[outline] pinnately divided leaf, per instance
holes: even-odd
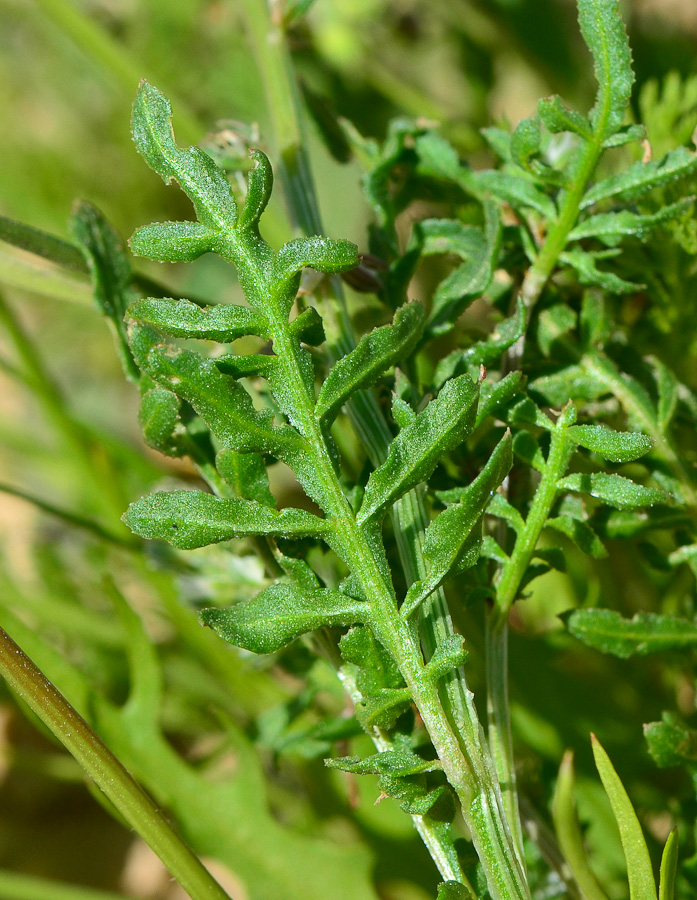
[[[625,659],[635,655],[642,656],[654,653],[697,646],[697,625],[685,619],[649,613],[638,613],[630,620],[623,618],[618,612],[608,609],[579,609],[571,612],[566,619],[568,631],[585,644],[603,652]]]
[[[407,356],[420,337],[424,320],[424,311],[421,303],[410,303],[400,308],[395,314],[393,323],[376,329],[363,337],[356,348],[334,365],[323,384],[315,408],[315,416],[329,424],[346,402],[356,391],[370,386],[386,370]]]
[[[362,504],[357,517],[359,522],[364,523],[383,514],[394,501],[430,476],[442,456],[460,444],[472,430],[475,420],[478,390],[476,385],[468,375],[463,375],[447,382],[440,392],[412,422],[392,440],[386,461],[371,474],[366,487]]]
[[[325,625],[344,626],[367,621],[369,617],[367,605],[334,590],[302,591],[294,585],[279,583],[271,586],[250,600],[227,609],[212,608],[203,610],[200,615],[202,623],[210,628],[226,641],[249,651],[262,654],[275,652],[301,635]]]
[[[431,561],[431,567],[427,577],[413,585],[409,590],[402,609],[402,616],[409,615],[452,574],[456,573],[466,558],[470,566],[478,557],[478,546],[469,547],[469,539],[476,524],[481,518],[492,496],[512,467],[512,437],[508,432],[496,448],[480,475],[460,493],[459,502],[451,504],[433,520],[425,532],[424,543],[424,553]]]
[[[158,538],[166,540],[180,549],[193,549],[238,537],[263,534],[290,537],[322,536],[327,531],[327,522],[303,510],[295,509],[276,510],[255,501],[236,498],[222,499],[201,491],[179,490],[148,495],[131,504],[124,518],[125,523],[139,536],[148,539]]]
[[[595,735],[591,735],[595,762],[604,787],[611,804],[618,827],[626,861],[629,886],[630,900],[657,900],[656,890],[652,867],[645,839],[640,824],[628,795],[607,754]]]

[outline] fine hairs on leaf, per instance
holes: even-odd
[[[66,378],[52,373],[61,349],[39,334],[32,308],[15,314],[13,292],[0,296],[0,373],[34,400],[27,427],[44,415],[57,440],[30,440],[16,426],[4,428],[9,460],[20,458],[39,485],[62,465],[55,502],[9,476],[1,491],[35,505],[55,525],[32,529],[30,580],[11,551],[0,565],[0,623],[15,633],[154,799],[131,815],[135,786],[109,800],[184,880],[193,900],[225,899],[195,857],[213,857],[228,866],[248,900],[368,900],[426,892],[440,900],[608,900],[688,900],[697,888],[694,825],[697,736],[692,707],[697,567],[697,343],[694,338],[697,155],[688,143],[697,121],[697,81],[675,74],[634,91],[632,56],[619,0],[578,0],[573,39],[552,6],[526,0],[446,13],[446,5],[363,4],[349,12],[324,0],[242,0],[231,19],[213,3],[203,19],[209,32],[240,25],[234,72],[249,69],[260,84],[234,98],[196,96],[196,110],[244,109],[266,92],[259,128],[226,120],[197,145],[187,146],[186,106],[143,79],[131,112],[137,174],[124,174],[135,229],[128,243],[91,202],[75,202],[66,240],[0,216],[0,243],[39,280],[63,270],[92,287],[96,307],[111,330],[149,454],[101,425],[93,396],[64,399],[74,368],[93,359],[80,346]],[[509,108],[503,69],[535,76],[553,64],[556,84],[596,84],[585,109],[556,94],[541,99],[517,122],[486,123],[487,108]],[[88,10],[59,11],[49,13],[85,51],[130,74],[120,14],[105,29]],[[392,59],[447,37],[449,52],[433,63],[438,93],[410,67],[395,77]],[[52,689],[27,665],[32,710],[53,723]],[[162,192],[160,221],[150,223],[131,187]],[[467,104],[449,107],[458,81],[441,58],[464,59]],[[652,55],[644,16],[635,16],[644,84]],[[18,667],[0,628],[0,668],[13,686]],[[23,765],[68,776],[42,748]],[[166,287],[138,273],[158,261]],[[153,33],[174,34],[153,6]],[[406,113],[388,123],[377,121],[387,105]],[[91,752],[90,730],[69,746]],[[314,178],[331,223],[322,226]],[[193,845],[191,858],[163,816]],[[318,128],[304,134],[308,110]],[[314,148],[325,141],[333,163]]]

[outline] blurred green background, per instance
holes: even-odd
[[[227,0],[0,0],[0,213],[67,238],[69,209],[77,196],[97,204],[125,237],[148,221],[188,217],[186,199],[163,185],[137,155],[129,134],[130,105],[140,78],[145,76],[172,98],[179,137],[197,141],[255,123],[264,148],[270,131],[262,87],[238,3]],[[361,847],[384,900],[416,900],[431,895],[434,871],[407,818],[387,802],[374,809],[375,786],[349,784],[317,763],[276,758],[273,747],[289,702],[311,684],[307,723],[321,710],[340,713],[343,701],[328,672],[299,658],[271,673],[243,668],[243,699],[226,697],[203,667],[196,668],[158,604],[168,591],[124,552],[116,557],[20,498],[1,497],[3,607],[46,638],[118,703],[128,690],[124,643],[102,578],[112,565],[144,617],[160,651],[167,689],[163,716],[169,740],[190,760],[209,756],[205,740],[219,728],[205,704],[222,706],[245,734],[267,743],[259,758],[269,780],[271,818],[304,834],[330,836],[342,846]],[[477,166],[491,163],[478,129],[529,115],[539,97],[556,92],[583,109],[592,103],[594,87],[572,0],[318,0],[289,34],[298,76],[317,118],[346,117],[364,135],[381,138],[395,115],[439,121],[445,134]],[[594,778],[586,735],[597,730],[658,840],[663,840],[672,821],[665,808],[691,796],[685,775],[655,770],[642,745],[640,726],[670,707],[689,715],[694,708],[694,677],[685,664],[623,663],[578,648],[559,632],[555,614],[599,591],[626,614],[682,601],[686,586],[663,581],[617,549],[610,566],[589,578],[584,563],[571,556],[569,575],[546,575],[525,607],[512,646],[514,728],[520,744],[523,791],[543,808],[564,747],[575,747],[579,760],[582,816],[594,822],[588,840],[601,850],[605,873],[621,898],[621,855],[601,790]],[[2,244],[0,274],[7,300],[64,403],[62,421],[55,402],[15,370],[25,365],[18,342],[0,334],[0,479],[62,508],[104,520],[118,532],[118,509],[160,480],[194,476],[144,449],[137,428],[137,396],[122,376],[109,333],[90,301],[85,277],[61,274]],[[168,900],[180,896],[148,853],[90,797],[75,766],[22,716],[5,692],[0,717],[0,868]],[[672,72],[697,76],[697,5],[691,0],[632,0],[624,3],[640,93],[650,79],[649,98],[670,89]],[[326,233],[365,245],[369,215],[360,192],[360,168],[356,160],[339,161],[328,152],[317,122],[308,115],[308,140]],[[207,256],[190,266],[137,266],[175,291],[226,300],[236,289],[229,267]],[[252,591],[262,576],[249,557],[236,567],[214,552],[183,577],[191,596]],[[481,623],[476,613],[463,621],[476,669]],[[90,426],[77,456],[65,420]],[[279,242],[290,233],[279,201],[270,236]],[[683,111],[688,135],[697,123],[697,97]],[[99,491],[99,478],[113,478],[112,490]],[[95,447],[103,438],[107,445],[101,460]],[[350,825],[352,803],[360,803]]]

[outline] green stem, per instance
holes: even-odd
[[[10,686],[61,742],[126,820],[159,857],[173,876],[191,896],[192,900],[231,900],[225,892],[171,827],[161,812],[75,710],[4,630],[0,629],[0,672]]]
[[[304,147],[299,99],[292,64],[282,29],[272,21],[265,0],[243,0],[243,10],[265,88],[274,131],[274,139],[281,161],[280,174],[292,223],[302,234],[311,235],[323,232],[314,183]],[[361,391],[349,404],[349,414],[355,429],[373,464],[378,466],[386,456],[392,436],[373,394]],[[324,312],[334,321],[332,352],[336,358],[355,348],[356,343],[340,280],[336,278],[330,282],[334,301],[326,304]],[[425,817],[413,816],[414,824],[445,880],[456,880],[468,885],[455,854],[449,852],[439,833]],[[413,565],[411,553],[399,524],[399,510],[411,500],[404,498],[394,506],[395,528],[402,562],[412,580],[425,572],[423,557]],[[417,517],[414,524],[423,533],[429,521],[423,503],[417,504]],[[449,627],[444,630],[454,633],[443,594],[438,591]],[[378,749],[385,749],[384,736],[372,735]],[[465,705],[460,702],[458,720],[466,720]],[[477,720],[471,731],[479,733]]]
[[[564,250],[568,240],[568,236],[578,219],[580,204],[583,198],[587,185],[593,174],[603,151],[602,140],[598,135],[602,133],[602,124],[598,123],[595,134],[579,149],[576,164],[569,167],[572,172],[572,183],[563,196],[558,217],[551,226],[539,254],[527,273],[521,289],[521,296],[529,310],[534,306],[557,265],[559,257]]]
[[[517,536],[513,552],[504,567],[496,588],[496,602],[486,615],[486,672],[489,745],[501,788],[506,819],[510,823],[518,856],[523,866],[523,840],[512,743],[508,689],[508,616],[512,605],[519,593],[522,580],[531,561],[540,536],[558,495],[557,483],[566,470],[569,454],[569,443],[565,434],[568,413],[564,411],[552,433],[546,466],[527,517],[524,530]]]
[[[513,840],[521,867],[525,865],[522,824],[521,820],[511,732],[508,684],[508,623],[496,628],[495,607],[486,611],[486,638],[485,647],[488,733],[489,747],[498,776],[506,818],[511,828]]]
[[[314,456],[316,477],[327,500],[327,512],[340,536],[350,570],[360,579],[365,596],[370,597],[372,622],[379,637],[397,663],[428,731],[447,778],[460,798],[464,817],[486,873],[490,891],[496,900],[527,900],[529,893],[496,798],[486,787],[495,780],[484,759],[470,755],[471,746],[466,732],[461,734],[466,722],[453,723],[444,708],[438,687],[426,676],[423,658],[414,629],[399,616],[396,597],[385,580],[366,533],[359,525],[338,480],[320,425],[314,414],[314,398],[303,380],[298,356],[300,349],[290,332],[285,315],[273,309],[273,299],[266,307],[276,313],[271,316],[274,352],[286,370],[284,382],[288,389],[296,423]]]
[[[558,495],[558,481],[566,471],[570,450],[569,442],[565,433],[568,422],[565,413],[561,414],[552,433],[546,465],[529,511],[523,531],[517,536],[513,552],[504,565],[502,574],[496,586],[495,615],[493,625],[494,629],[501,629],[507,621],[512,604],[517,598],[522,580],[534,554],[539,538]]]

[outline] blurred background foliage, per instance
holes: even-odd
[[[313,728],[326,716],[340,723],[345,701],[328,666],[297,646],[272,660],[242,658],[198,628],[191,608],[212,597],[221,604],[256,591],[265,577],[254,557],[215,550],[162,560],[156,547],[145,561],[118,520],[127,503],[155,485],[195,477],[194,472],[145,449],[138,433],[136,392],[124,381],[106,326],[90,304],[86,275],[53,270],[2,244],[0,279],[6,287],[0,307],[0,480],[86,522],[73,522],[9,493],[0,501],[0,623],[44,658],[36,658],[113,737],[116,751],[150,789],[163,760],[174,748],[195,777],[228,785],[227,802],[213,817],[230,818],[226,880],[237,897],[294,897],[303,880],[316,882],[315,895],[340,897],[338,882],[353,877],[352,899],[415,900],[432,895],[435,871],[406,818],[391,801],[374,806],[378,788],[370,781],[327,771],[314,756],[328,753],[336,738]],[[227,146],[253,125],[264,148],[268,125],[263,90],[236,0],[0,0],[0,213],[66,238],[69,212],[76,196],[96,203],[124,236],[148,221],[187,218],[186,200],[154,178],[135,152],[129,132],[130,105],[143,75],[172,98],[180,138]],[[294,61],[313,118],[308,144],[327,234],[365,244],[369,212],[360,192],[360,162],[349,158],[334,115],[345,117],[362,135],[383,138],[390,118],[404,116],[438,121],[444,133],[475,165],[492,163],[479,129],[530,115],[539,97],[556,92],[583,109],[592,103],[593,83],[571,0],[317,0],[290,32]],[[695,712],[694,673],[689,659],[617,661],[581,647],[560,630],[556,613],[603,598],[627,616],[640,609],[693,614],[694,578],[686,569],[658,573],[647,559],[630,558],[618,543],[609,562],[592,570],[569,550],[568,572],[545,575],[519,613],[512,641],[512,699],[523,796],[544,811],[564,748],[577,752],[580,815],[612,899],[622,897],[622,856],[608,806],[592,766],[587,734],[594,729],[611,755],[658,847],[676,820],[689,835],[696,808],[689,776],[682,768],[657,769],[645,750],[640,727],[670,708],[689,718]],[[143,847],[89,797],[78,768],[3,690],[0,718],[0,869],[144,897],[181,897]],[[631,0],[623,3],[637,75],[635,110],[643,115],[656,156],[690,139],[697,122],[697,6],[690,0]],[[639,252],[655,254],[657,276],[649,306],[633,295],[619,311],[640,349],[670,358],[685,381],[695,387],[694,256],[678,250],[670,260],[651,244]],[[157,653],[164,681],[158,735],[148,732],[161,757],[125,745],[118,722],[138,674],[126,651],[132,640],[122,598],[138,611]],[[210,255],[187,267],[137,265],[176,292],[229,300],[237,291],[229,268]],[[458,614],[470,648],[473,689],[480,688],[481,610]],[[265,835],[276,843],[279,872],[254,865],[252,848]],[[269,235],[277,241],[290,235],[281,202],[276,200]],[[203,852],[217,849],[189,822],[187,837]],[[165,786],[158,802],[176,808],[181,783]],[[0,879],[0,897],[14,897],[12,883]]]

